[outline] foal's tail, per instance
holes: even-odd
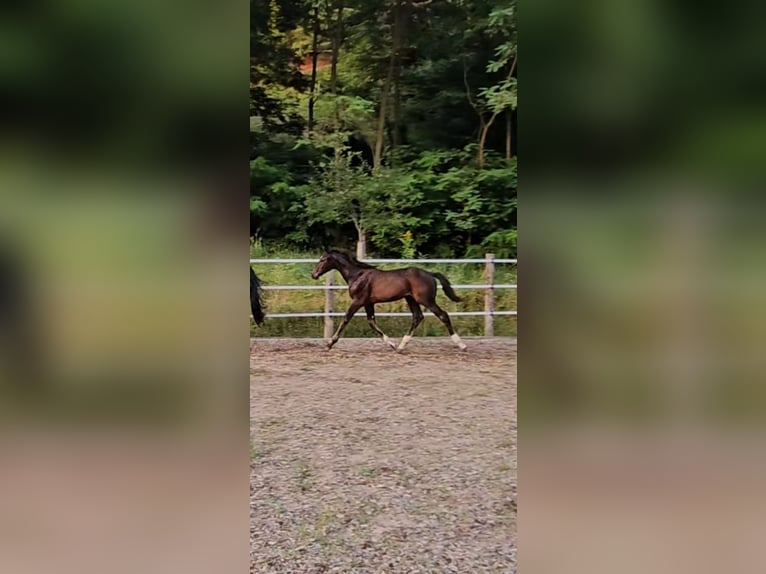
[[[436,272],[432,272],[431,275],[440,281],[443,287],[444,292],[450,300],[457,302],[461,302],[462,300],[455,292],[452,287],[447,277],[440,273]]]
[[[264,316],[262,298],[262,292],[260,283],[252,268],[250,268],[250,288],[251,310],[256,325],[261,325],[264,320]]]

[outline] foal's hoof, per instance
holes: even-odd
[[[468,347],[465,345],[457,334],[458,333],[453,333],[451,336],[452,342],[457,346],[460,351],[465,351]]]
[[[396,345],[387,335],[383,335],[382,339],[384,343],[394,350],[396,350]]]

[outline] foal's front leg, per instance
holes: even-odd
[[[377,325],[375,320],[374,309],[374,304],[368,304],[364,306],[366,311],[368,321],[372,329],[376,332],[382,337],[383,341],[393,349],[396,349],[396,344],[390,340],[390,339]]]
[[[330,341],[327,345],[327,349],[330,350],[337,342],[342,332],[345,328],[348,323],[357,311],[361,308],[361,304],[352,301],[351,305],[347,311],[341,323]]]

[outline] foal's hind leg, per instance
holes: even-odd
[[[427,306],[432,313],[446,326],[453,342],[457,345],[460,350],[464,350],[467,348],[453,328],[449,315],[434,302],[426,304]]]
[[[368,321],[372,329],[380,335],[385,343],[391,347],[391,348],[396,349],[396,345],[390,339],[377,325],[375,320],[374,309],[374,305],[372,304],[365,305],[365,309],[367,316]]]
[[[397,352],[403,350],[411,338],[415,330],[424,318],[420,305],[410,295],[405,298],[413,316],[411,326],[407,334],[402,339],[397,349]]]

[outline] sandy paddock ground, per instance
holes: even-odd
[[[323,572],[366,573],[501,573],[516,572],[516,339],[465,339],[469,349],[461,354],[446,338],[414,338],[404,353],[396,354],[377,339],[342,339],[330,353],[324,350],[324,341],[313,339],[255,339],[250,361],[251,458],[251,572],[308,574]]]

